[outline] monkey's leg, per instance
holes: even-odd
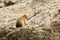
[[[30,26],[28,22],[29,21],[25,19],[24,23],[26,27],[29,27]]]

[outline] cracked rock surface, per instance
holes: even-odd
[[[60,40],[60,0],[0,0],[0,40]],[[16,28],[16,19],[21,15],[19,14],[23,14],[24,13],[28,14],[28,21],[29,27],[28,28],[26,27],[22,27]]]

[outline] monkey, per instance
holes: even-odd
[[[26,20],[28,20],[28,16],[25,14],[21,15],[16,21],[16,27],[18,28],[19,27],[26,26],[28,21]]]

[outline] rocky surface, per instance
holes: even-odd
[[[0,40],[60,40],[60,0],[0,0]],[[24,14],[23,13],[29,14],[28,15],[29,20],[28,18],[29,28],[24,28],[26,27],[20,28],[15,28],[16,26],[16,20],[18,16],[19,18],[20,14]],[[12,27],[12,29],[8,29],[11,27]]]

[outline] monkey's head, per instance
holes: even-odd
[[[21,16],[25,18],[28,19],[28,16],[25,14]]]

